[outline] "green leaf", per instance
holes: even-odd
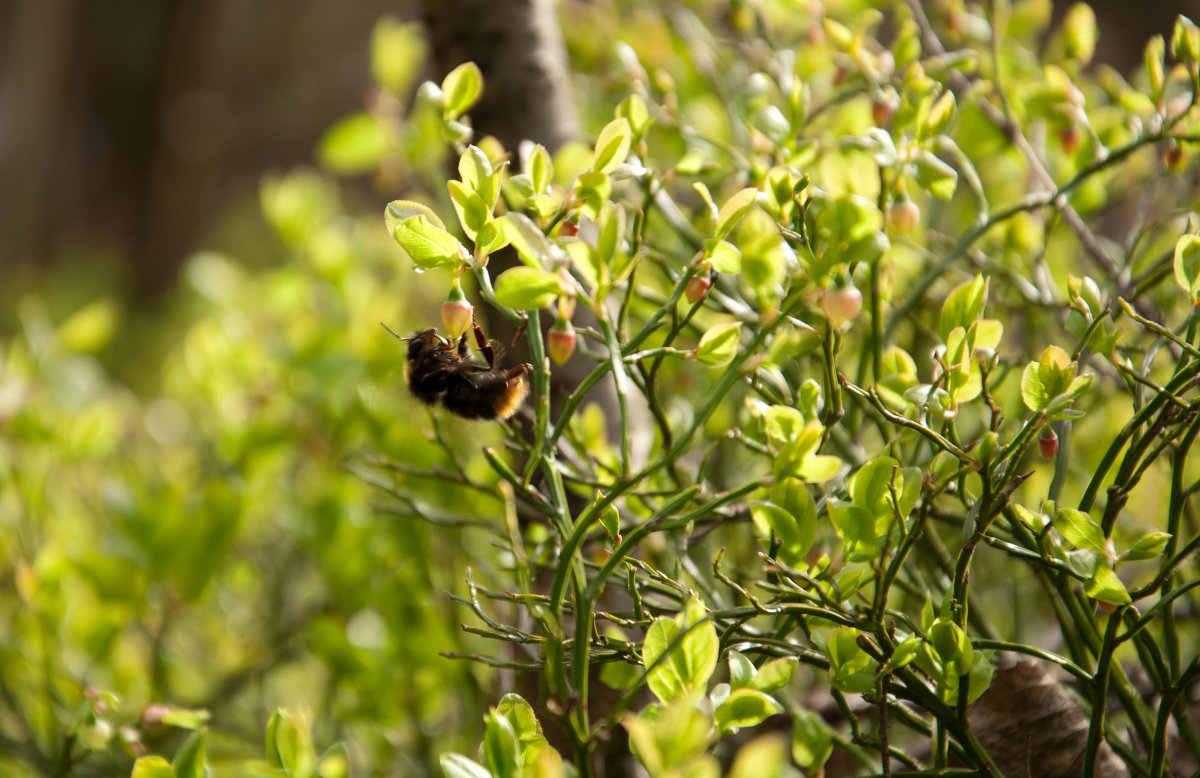
[[[769,527],[771,531],[780,541],[779,559],[792,567],[802,563],[815,538],[816,521],[815,506],[810,512],[795,516],[778,506],[769,504],[751,506],[751,515],[757,527]]]
[[[507,718],[512,727],[520,747],[519,756],[519,763],[523,765],[532,765],[537,759],[539,754],[550,746],[531,706],[521,697],[514,693],[507,693],[496,707],[497,712]]]
[[[721,207],[718,212],[714,237],[721,239],[727,236],[743,217],[754,207],[758,193],[757,188],[749,187],[741,190],[730,197]]]
[[[1160,532],[1152,532],[1142,537],[1127,551],[1121,557],[1127,561],[1137,561],[1155,559],[1162,555],[1166,545],[1171,538],[1171,534]]]
[[[475,241],[481,229],[490,220],[491,214],[490,209],[481,197],[462,183],[458,181],[450,180],[448,184],[451,200],[463,230],[471,240]]]
[[[131,778],[177,778],[170,764],[161,756],[143,756],[136,760],[132,769]]]
[[[958,286],[948,295],[942,307],[939,325],[939,334],[943,342],[946,342],[951,331],[960,326],[965,330],[981,318],[988,298],[989,281],[983,275],[976,275],[973,279]]]
[[[474,239],[476,243],[476,249],[481,256],[487,256],[494,253],[507,245],[509,241],[500,222],[496,220],[489,220],[482,225]]]
[[[805,418],[802,412],[798,409],[782,405],[772,405],[765,410],[763,415],[765,432],[771,444],[777,447],[794,440],[802,433],[806,424]]]
[[[874,553],[876,538],[874,517],[870,511],[853,503],[837,500],[827,502],[828,514],[836,532],[847,545],[847,551],[853,558]]]
[[[324,752],[318,760],[315,770],[318,778],[350,778],[350,767],[348,751],[344,743],[336,743]]]
[[[81,308],[70,316],[57,330],[56,339],[59,346],[65,350],[75,352],[94,353],[104,348],[111,340],[116,330],[119,314],[117,305],[110,299],[99,299]]]
[[[728,656],[730,679],[730,686],[734,689],[747,687],[755,675],[757,670],[751,661],[737,650],[731,649]]]
[[[954,93],[947,89],[933,105],[926,120],[926,137],[932,137],[941,133],[953,118],[956,108]]]
[[[673,619],[666,617],[656,618],[647,632],[642,647],[643,662],[648,670],[647,685],[659,700],[665,704],[681,698],[687,694],[687,688],[681,673],[670,657],[662,660],[680,632],[679,624]]]
[[[478,763],[460,754],[454,753],[448,753],[441,756],[439,762],[446,778],[493,778],[492,774],[484,767]]]
[[[913,635],[905,639],[897,645],[892,655],[889,659],[888,664],[889,669],[893,670],[897,670],[907,665],[915,659],[918,651],[923,642],[920,637]]]
[[[707,615],[703,605],[692,599],[675,619],[663,617],[655,620],[648,631],[642,647],[643,662],[650,671],[646,679],[652,691],[664,704],[703,693],[716,665],[719,649],[719,639],[715,627]],[[681,633],[686,633],[672,646]]]
[[[530,218],[520,213],[510,212],[495,220],[500,224],[505,237],[517,252],[523,262],[531,267],[542,269],[550,266],[551,247],[545,235]]]
[[[499,195],[499,178],[496,174],[489,159],[484,151],[475,145],[470,145],[462,154],[459,161],[458,169],[462,183],[470,190],[476,193],[486,203],[489,214],[495,206]]]
[[[172,769],[177,778],[203,778],[206,771],[205,755],[207,730],[199,729],[192,732],[179,748],[171,764]]]
[[[497,778],[514,778],[518,765],[518,744],[516,735],[510,722],[507,718],[493,709],[484,717],[485,727],[484,738],[480,748],[480,759],[489,772]]]
[[[433,210],[423,203],[407,200],[397,200],[389,203],[385,209],[385,221],[389,233],[393,233],[399,224],[408,218],[420,216],[440,229],[445,230],[445,225]]]
[[[532,183],[534,193],[538,194],[545,193],[548,189],[553,179],[554,166],[550,155],[542,144],[536,144],[529,153],[526,162],[526,171]]]
[[[1054,526],[1073,547],[1103,552],[1105,544],[1105,540],[1102,528],[1089,514],[1070,508],[1058,509],[1053,520]]]
[[[713,269],[718,272],[733,274],[740,272],[742,264],[742,253],[737,247],[727,241],[715,239],[705,240],[705,256],[711,263]]]
[[[793,477],[783,477],[776,480],[770,491],[770,500],[788,515],[794,536],[789,535],[794,542],[790,545],[786,544],[781,556],[784,562],[790,565],[798,565],[811,548],[814,539],[817,520],[815,502],[804,481]]]
[[[294,711],[278,709],[268,722],[266,750],[269,764],[273,767],[280,767],[287,771],[304,772],[311,769],[315,761],[315,752],[311,739],[311,732],[308,723],[301,714]]]
[[[795,708],[792,712],[794,724],[792,743],[792,757],[797,765],[812,773],[816,773],[832,754],[833,742],[833,731],[820,715],[803,708]]]
[[[209,711],[202,709],[195,709],[172,707],[161,717],[162,724],[192,730],[199,728],[209,721],[211,717]]]
[[[783,775],[783,765],[786,759],[787,741],[779,732],[759,736],[742,746],[738,751],[727,778],[774,778]]]
[[[397,97],[406,99],[425,59],[428,47],[423,36],[422,26],[417,23],[399,23],[391,17],[382,17],[373,28],[370,48],[372,77],[376,83]]]
[[[1177,16],[1172,36],[1172,57],[1179,62],[1195,62],[1200,56],[1200,29],[1187,17],[1181,14]]]
[[[625,233],[626,220],[624,208],[607,202],[601,208],[597,222],[599,230],[596,245],[596,252],[600,259],[607,265],[612,268],[621,249]]]
[[[1114,571],[1108,565],[1101,562],[1094,571],[1091,579],[1087,584],[1085,591],[1088,596],[1103,602],[1114,605],[1123,605],[1131,603],[1131,598],[1124,585]]]
[[[948,666],[957,661],[962,655],[962,641],[965,634],[959,626],[949,619],[939,618],[933,624],[928,633],[929,642],[943,666]]]
[[[1161,98],[1165,80],[1165,66],[1164,62],[1165,42],[1162,35],[1156,35],[1149,40],[1144,50],[1144,64],[1150,86],[1150,95],[1155,102]]]
[[[349,176],[365,173],[376,169],[391,149],[392,142],[389,131],[374,115],[360,111],[338,121],[323,134],[317,145],[316,153],[319,163],[326,169],[338,175]]]
[[[1063,21],[1063,52],[1065,57],[1077,60],[1082,64],[1087,64],[1093,57],[1098,35],[1095,13],[1087,3],[1077,2],[1070,7]]]
[[[591,169],[595,172],[607,175],[624,162],[629,152],[632,141],[632,131],[629,121],[623,117],[615,119],[607,124],[600,133],[595,144]]]
[[[712,326],[708,329],[701,338],[696,350],[696,358],[704,364],[711,366],[719,366],[727,364],[732,361],[737,352],[740,334],[741,322],[731,322]]]
[[[857,643],[858,631],[848,627],[838,627],[832,634],[826,645],[826,653],[830,661],[831,680],[836,688],[846,693],[857,694],[872,689],[875,684],[874,673],[870,668],[872,661]]]
[[[748,688],[734,689],[727,700],[714,711],[714,722],[721,733],[726,734],[738,731],[739,728],[756,726],[770,716],[782,712],[783,708],[776,700],[760,691]]]
[[[474,62],[466,62],[453,69],[442,81],[441,88],[445,98],[444,111],[447,119],[457,119],[474,105],[482,94],[483,86],[482,72]]]
[[[560,280],[556,274],[533,267],[518,266],[504,271],[495,281],[495,296],[500,305],[519,310],[535,310],[549,305],[561,292]]]
[[[1174,253],[1174,274],[1177,283],[1183,291],[1188,294],[1193,304],[1200,304],[1200,235],[1183,235],[1176,242]]]
[[[423,216],[414,216],[403,220],[395,228],[393,236],[419,269],[425,270],[453,263],[457,261],[467,261],[470,255],[462,244],[450,233],[432,223]]]
[[[615,116],[627,119],[634,134],[638,136],[642,135],[649,124],[650,118],[645,101],[638,94],[630,94],[618,105]]]
[[[794,676],[799,664],[799,659],[795,657],[780,657],[767,662],[758,671],[749,682],[749,687],[769,694],[779,690],[786,686]]]
[[[957,172],[948,164],[927,150],[922,150],[916,158],[914,178],[918,185],[935,196],[942,199],[949,199],[953,196],[957,183]]]

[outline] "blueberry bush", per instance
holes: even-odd
[[[584,775],[1187,775],[1200,760],[1200,524],[1195,505],[1200,469],[1188,456],[1200,427],[1200,164],[1200,29],[1185,17],[1146,44],[1144,66],[1125,75],[1096,62],[1096,16],[1080,2],[1052,27],[1049,2],[829,2],[565,6],[564,33],[578,70],[578,98],[592,143],[510,149],[473,132],[469,115],[485,84],[472,62],[414,89],[419,47],[412,27],[381,21],[372,52],[379,92],[370,109],[336,124],[317,151],[326,173],[298,170],[263,182],[261,208],[289,260],[254,273],[229,256],[202,253],[187,266],[179,338],[148,387],[127,388],[104,366],[120,310],[101,300],[59,323],[32,297],[0,363],[0,498],[11,587],[1,594],[0,764],[41,774],[226,775],[443,774],[449,778]],[[407,333],[438,324],[452,338],[470,326],[469,310],[487,330],[507,320],[532,366],[528,404],[509,422],[467,422],[421,406],[403,390],[404,350],[378,324]],[[338,177],[366,174],[392,196],[383,218]],[[582,363],[580,382],[554,378]]]

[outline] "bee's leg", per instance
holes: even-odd
[[[511,368],[504,373],[504,378],[506,382],[510,382],[515,379],[532,372],[533,368],[530,364],[526,363]]]
[[[457,352],[460,359],[465,359],[468,353],[467,340],[467,334],[464,332],[461,337],[457,346]]]
[[[486,338],[482,330],[478,325],[473,323],[474,336],[476,341],[479,352],[482,354],[489,367],[494,367],[495,358],[494,351],[488,340]],[[464,333],[464,340],[467,335]]]

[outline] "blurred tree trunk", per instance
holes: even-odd
[[[578,136],[578,121],[571,96],[565,50],[553,0],[422,0],[422,11],[429,32],[437,70],[443,74],[465,61],[475,61],[483,73],[485,90],[480,102],[469,112],[478,136],[493,135],[514,153],[520,141],[528,139],[543,144],[552,152]]]

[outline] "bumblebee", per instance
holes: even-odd
[[[497,343],[486,339],[479,326],[472,324],[478,352],[486,359],[486,366],[468,359],[468,336],[465,332],[457,343],[442,337],[432,328],[421,331],[408,338],[405,376],[411,392],[421,402],[435,406],[439,405],[454,414],[470,420],[506,420],[514,415],[528,395],[529,387],[526,376],[533,371],[531,365],[523,364],[507,369],[496,365]]]

